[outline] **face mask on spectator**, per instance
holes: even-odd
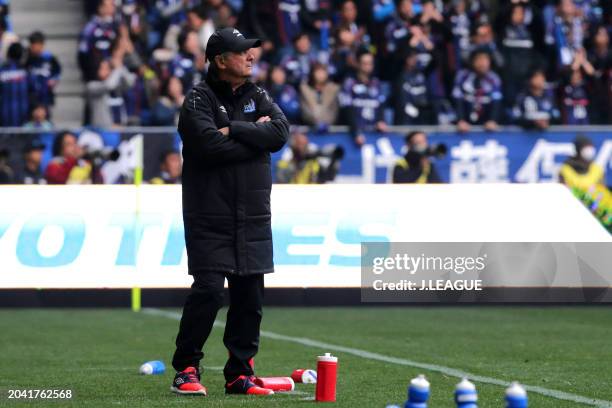
[[[596,152],[594,146],[585,146],[585,147],[581,149],[580,154],[581,157],[586,161],[591,161],[594,159]]]
[[[425,144],[417,144],[412,147],[412,150],[420,154],[424,153],[427,149],[427,145]]]

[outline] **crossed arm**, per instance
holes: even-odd
[[[184,153],[201,160],[210,165],[237,162],[249,159],[257,155],[258,151],[225,136],[222,130],[217,129],[212,110],[212,105],[205,95],[199,94],[196,90],[192,90],[184,100],[179,120],[178,129],[183,141]]]
[[[287,140],[289,131],[289,124],[279,107],[272,102],[262,104],[260,111],[263,115],[255,123],[243,121],[231,121],[227,127],[217,128],[213,118],[212,105],[205,95],[201,95],[194,89],[185,99],[179,120],[178,129],[183,141],[186,153],[203,160],[209,164],[217,164],[243,161],[255,156],[263,151],[274,152],[280,150]]]
[[[287,141],[289,133],[289,123],[278,105],[271,101],[268,96],[261,93],[258,99],[259,111],[262,116],[256,122],[238,121],[230,121],[229,134],[230,138],[256,149],[271,152],[279,151]]]

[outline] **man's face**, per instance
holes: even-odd
[[[517,25],[522,24],[524,21],[524,11],[523,7],[518,7],[518,6],[513,8],[512,12],[511,17],[512,24]]]
[[[559,4],[559,13],[563,16],[567,18],[574,16],[576,12],[576,8],[574,3],[573,0],[562,0]]]
[[[224,67],[223,70],[229,75],[240,78],[249,78],[252,74],[252,69],[254,60],[254,56],[251,50],[248,50],[240,52],[228,52],[216,58],[222,58]]]
[[[187,36],[183,47],[185,51],[189,53],[194,55],[198,53],[199,47],[198,37],[196,33],[192,31],[187,35]]]
[[[115,5],[113,0],[103,0],[99,6],[98,9],[98,15],[101,17],[112,17],[115,13]]]
[[[490,25],[483,25],[479,27],[478,27],[475,40],[474,40],[476,44],[487,44],[493,41],[493,33],[492,29]]]
[[[414,151],[422,152],[427,148],[428,144],[428,142],[427,137],[425,133],[417,133],[410,139],[410,143],[409,146],[411,150],[416,150]]]
[[[295,156],[299,158],[304,157],[307,151],[308,146],[309,142],[308,137],[304,134],[298,133],[293,136],[291,148]]]
[[[490,69],[490,59],[488,55],[483,53],[477,55],[474,59],[473,64],[473,68],[478,74],[483,75],[487,73]]]
[[[297,39],[295,43],[295,47],[298,52],[302,54],[306,54],[310,51],[311,45],[309,37],[305,35],[302,35]]]
[[[371,75],[374,70],[374,59],[372,54],[363,54],[359,60],[359,71],[364,74],[367,75]]]
[[[406,18],[410,18],[411,17],[413,13],[413,9],[412,0],[403,0],[399,3],[398,10],[399,8],[399,13],[402,17]]]
[[[80,152],[80,148],[77,143],[77,138],[73,135],[69,134],[64,137],[62,145],[62,156],[65,157],[77,158]]]
[[[270,79],[274,85],[284,85],[286,81],[286,75],[284,70],[280,67],[276,67],[271,71],[270,75]]]
[[[609,44],[609,35],[605,27],[600,27],[597,31],[596,35],[594,37],[594,41],[595,45],[601,46],[602,48],[606,48]]]
[[[204,21],[200,18],[198,14],[194,12],[189,12],[187,15],[187,21],[189,28],[196,31],[200,29]]]
[[[30,163],[34,163],[36,165],[40,165],[40,164],[42,160],[43,150],[37,149],[29,151],[25,155],[25,161]]]
[[[405,58],[405,66],[406,70],[410,71],[416,68],[418,60],[417,61],[417,56],[416,54],[412,54]]]
[[[163,164],[163,169],[168,173],[171,178],[176,178],[180,177],[182,171],[182,167],[180,155],[177,153],[170,153],[166,158]]]
[[[31,43],[30,46],[30,52],[32,55],[37,56],[41,55],[44,49],[44,43],[41,43],[37,42],[35,43]]]
[[[545,78],[543,74],[542,73],[538,73],[534,75],[533,75],[530,80],[530,84],[533,91],[538,92],[542,92],[540,91],[544,90],[545,84]]]
[[[351,23],[355,21],[357,17],[357,9],[355,3],[352,1],[346,1],[342,6],[341,12],[342,18],[343,20],[347,22],[352,22]]]

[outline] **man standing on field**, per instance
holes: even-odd
[[[178,129],[183,142],[183,213],[189,272],[195,279],[185,304],[172,363],[177,372],[171,388],[175,393],[206,395],[206,389],[201,383],[200,361],[203,357],[202,348],[212,329],[217,313],[223,302],[224,281],[228,281],[230,301],[223,341],[230,354],[224,369],[226,394],[270,395],[274,391],[255,386],[252,360],[258,350],[265,274],[273,271],[270,195],[271,183],[270,153],[280,150],[288,138],[289,124],[282,112],[263,89],[250,82],[254,57],[251,49],[260,46],[260,39],[247,39],[235,28],[225,28],[215,32],[207,43],[206,58],[211,62],[206,80],[198,84],[187,94],[180,115]]]

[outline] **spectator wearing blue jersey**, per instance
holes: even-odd
[[[291,53],[282,60],[280,65],[284,68],[287,74],[287,82],[294,86],[298,86],[300,82],[308,78],[311,65],[317,62],[317,58],[316,53],[313,49],[311,41],[307,34],[305,32],[297,35],[293,41],[294,47]]]
[[[436,98],[428,78],[431,71],[428,67],[423,68],[419,66],[417,50],[411,49],[403,53],[405,57],[403,70],[394,84],[393,93],[394,121],[396,125],[404,125],[413,124],[428,125],[437,124],[437,119]]]
[[[394,18],[385,26],[385,34],[386,50],[388,54],[395,55],[401,51],[403,46],[405,46],[411,34],[410,28],[415,17],[412,0],[400,0]]]
[[[445,22],[449,35],[449,43],[451,50],[448,60],[448,64],[451,72],[455,72],[464,66],[463,62],[469,59],[470,45],[470,36],[472,28],[475,23],[471,18],[467,8],[466,0],[455,0],[450,5],[445,15]]]
[[[483,50],[475,50],[470,57],[471,68],[462,70],[457,73],[452,93],[458,118],[457,130],[461,132],[469,131],[471,124],[483,125],[488,130],[496,130],[499,122],[502,96],[500,77],[490,69],[491,59],[488,53]]]
[[[330,74],[336,82],[341,83],[349,76],[353,74],[357,67],[356,57],[357,51],[357,45],[355,36],[348,26],[340,27],[336,33],[335,42],[335,46],[330,59]]]
[[[268,83],[266,87],[271,97],[278,105],[291,123],[295,123],[299,121],[300,117],[300,113],[299,96],[294,86],[286,82],[286,74],[282,67],[276,66],[272,66],[269,72]]]
[[[388,126],[384,120],[384,106],[386,99],[380,80],[374,76],[374,55],[366,50],[361,50],[357,56],[358,68],[355,77],[348,77],[343,84],[339,96],[342,120],[349,128],[350,134],[356,144],[360,146],[366,142],[364,131],[376,131],[387,132]]]
[[[336,23],[338,27],[348,27],[354,35],[357,46],[365,45],[369,45],[370,39],[365,27],[358,22],[358,8],[354,0],[344,0],[341,4],[337,22]]]
[[[561,68],[565,68],[571,65],[574,58],[574,54],[583,47],[584,35],[584,19],[580,14],[573,0],[560,0],[556,9],[556,13],[548,20],[547,29],[547,43],[553,44],[558,63]]]
[[[563,124],[568,125],[588,125],[589,123],[588,111],[589,105],[588,95],[585,87],[582,73],[578,71],[575,71],[570,74],[570,80],[563,88],[562,95],[562,112]]]
[[[496,43],[492,25],[489,23],[482,23],[475,26],[472,34],[472,42],[470,48],[470,54],[477,50],[484,50],[489,54],[491,61],[492,68],[497,71],[501,70],[504,67],[505,63],[503,55],[498,48]]]
[[[584,49],[577,52],[569,74],[562,89],[562,113],[563,123],[569,125],[587,125],[590,123],[589,116],[589,95],[585,78],[585,75],[589,77],[594,74],[594,67],[587,61]]]
[[[25,64],[30,76],[30,91],[35,102],[44,105],[49,111],[55,102],[55,96],[54,91],[60,79],[61,71],[61,66],[56,57],[45,49],[45,37],[39,30],[30,35],[29,40],[30,45],[27,59]]]
[[[301,13],[301,4],[300,0],[278,0],[277,11],[277,20],[276,22],[278,27],[281,44],[282,46],[289,45],[296,36],[302,32]]]
[[[551,90],[546,88],[546,78],[543,70],[537,69],[530,75],[527,87],[523,92],[519,93],[513,111],[513,116],[516,123],[527,129],[546,130],[551,124],[551,123],[559,118],[559,112],[556,108],[554,102],[554,96]]]
[[[24,50],[20,43],[12,43],[7,52],[7,61],[0,66],[0,126],[7,127],[15,127],[22,126],[29,116],[29,77],[27,71],[21,62],[23,58]]]
[[[113,43],[118,36],[119,25],[115,18],[116,7],[113,0],[100,0],[97,9],[97,14],[89,21],[80,34],[78,53],[78,59],[83,78],[86,82],[97,78],[97,67],[100,61],[111,57]]]
[[[182,31],[178,38],[179,52],[172,61],[170,65],[170,74],[182,81],[183,91],[186,94],[191,88],[202,80],[204,73],[205,65],[205,61],[199,46],[198,37],[195,31],[192,30]]]

